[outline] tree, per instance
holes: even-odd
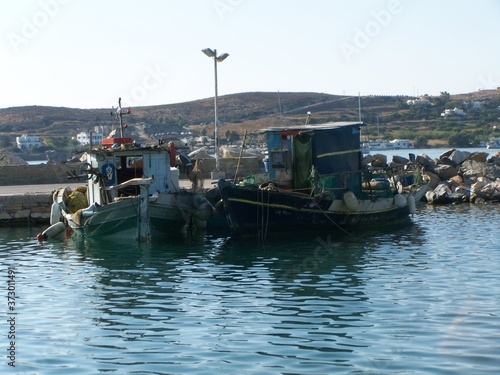
[[[9,136],[7,135],[2,135],[0,138],[0,147],[2,147],[6,148],[11,146],[11,140]]]
[[[228,141],[229,139],[230,144],[232,144],[237,141],[240,140],[240,136],[237,132],[233,131],[232,130],[229,134]]]
[[[448,92],[444,91],[442,92],[440,92],[440,98],[444,99],[445,101],[449,100],[450,96],[451,96]]]
[[[71,146],[70,141],[72,140],[68,137],[47,137],[45,138],[44,139],[44,143],[50,148],[52,148],[57,150],[66,149]]]
[[[469,147],[471,146],[470,136],[468,133],[464,132],[458,132],[458,133],[450,135],[448,139],[448,142],[449,146],[454,147],[460,148]]]
[[[428,145],[428,138],[423,136],[416,136],[414,140],[414,144],[415,148],[426,148]]]

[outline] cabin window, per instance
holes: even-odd
[[[290,151],[271,151],[269,157],[270,166],[272,169],[283,170],[288,168],[289,152]]]
[[[123,156],[117,159],[117,171],[118,183],[122,183],[134,178],[141,178],[143,175],[143,160],[142,156]],[[135,186],[122,189],[130,194],[138,194],[139,189]]]

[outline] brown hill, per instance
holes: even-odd
[[[357,119],[358,98],[317,93],[275,93],[254,92],[228,95],[219,97],[218,106],[218,116],[220,123],[231,123],[240,124],[247,121],[255,126],[277,121],[287,121],[305,117],[308,111],[314,112],[316,118],[342,118]],[[96,126],[109,126],[118,121],[111,114],[111,109],[79,109],[59,107],[28,106],[0,109],[0,134],[21,134],[25,133],[50,136],[73,136],[81,131],[87,131]],[[214,124],[214,108],[213,97],[189,102],[156,106],[138,107],[132,108],[132,113],[124,120],[132,125],[143,123],[156,129],[187,125]],[[371,97],[362,99],[363,105],[388,107],[395,101],[395,97]]]
[[[251,92],[218,97],[218,117],[221,124],[221,131],[231,130],[243,134],[244,130],[253,131],[270,125],[293,124],[303,123],[308,111],[312,112],[312,124],[328,121],[356,121],[359,117],[358,97],[333,95],[320,93],[285,93]],[[106,131],[117,125],[117,120],[111,114],[111,109],[80,109],[57,107],[29,106],[0,109],[0,135],[15,136],[25,134],[53,137],[72,137],[82,131],[89,131],[98,125]],[[138,125],[149,134],[185,131],[184,126],[189,126],[189,130],[200,131],[206,127],[207,135],[213,133],[214,109],[213,97],[182,103],[132,108],[132,114],[123,118],[133,128]],[[439,108],[428,110],[425,114],[413,113],[405,102],[412,97],[398,96],[367,96],[361,98],[362,120],[373,125],[380,119],[380,129],[383,135],[411,125],[412,129],[426,129],[440,122]],[[484,90],[479,92],[450,96],[447,101],[486,101],[492,109],[500,104],[500,90]]]

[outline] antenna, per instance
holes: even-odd
[[[361,99],[359,91],[358,93],[358,108],[359,120],[360,124],[362,122],[361,111]]]
[[[124,126],[122,117],[124,113],[123,114],[121,103],[121,98],[119,98],[118,101],[118,106],[115,112],[115,117],[119,119],[120,127],[120,137],[123,138],[123,136]],[[130,107],[125,114],[130,114],[131,112]],[[129,124],[125,124],[125,127],[129,126],[127,125]],[[113,112],[110,113],[113,114]]]
[[[305,120],[305,125],[309,125],[311,117],[311,113],[309,110],[307,113],[306,122]]]

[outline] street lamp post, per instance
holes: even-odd
[[[214,65],[215,87],[214,105],[215,127],[215,146],[216,168],[216,172],[220,172],[220,165],[219,144],[218,122],[217,111],[218,86],[217,71],[217,63],[221,62],[229,56],[229,54],[225,53],[217,57],[217,49],[213,49],[207,48],[202,50],[203,53],[214,60]],[[214,175],[212,177],[214,180]]]

